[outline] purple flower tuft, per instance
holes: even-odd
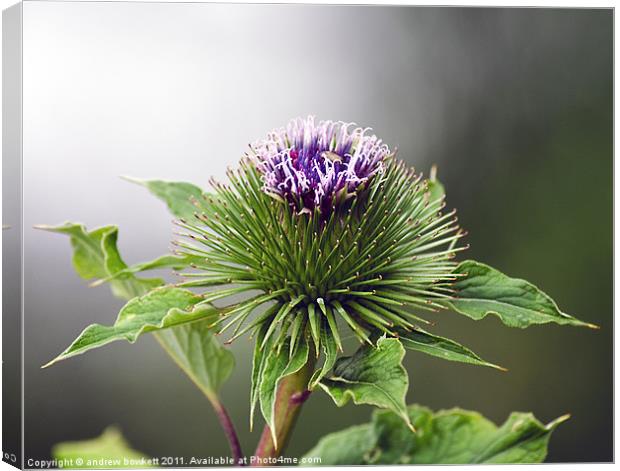
[[[323,121],[315,123],[315,118],[311,116],[305,119],[298,118],[290,122],[286,128],[277,129],[268,134],[267,138],[251,145],[252,155],[263,178],[264,184],[263,189],[266,193],[280,197],[295,206],[297,210],[307,212],[318,208],[325,215],[340,197],[345,198],[374,175],[383,171],[383,161],[390,153],[389,147],[374,135],[367,135],[371,128],[352,128],[354,124],[341,122]]]

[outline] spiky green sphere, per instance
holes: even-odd
[[[215,192],[196,202],[195,220],[177,222],[189,232],[179,234],[188,240],[175,241],[179,252],[200,256],[203,262],[193,265],[197,272],[182,274],[190,279],[181,285],[195,287],[211,287],[204,300],[225,304],[220,320],[222,331],[235,327],[231,340],[251,330],[260,332],[260,346],[289,344],[291,353],[299,342],[312,342],[318,353],[326,338],[341,348],[342,329],[350,329],[361,342],[371,342],[375,333],[397,336],[400,329],[409,329],[422,320],[414,313],[418,310],[440,308],[451,293],[450,286],[454,279],[456,243],[462,235],[453,212],[443,213],[443,196],[434,197],[428,183],[390,155],[382,157],[380,170],[345,194],[341,191],[332,195],[329,208],[318,204],[311,210],[300,211],[296,203],[266,191],[264,174],[259,169],[261,161],[254,158],[243,158],[238,169],[228,171],[229,184],[212,182]]]

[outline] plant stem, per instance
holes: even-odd
[[[242,466],[243,453],[241,447],[234,425],[224,406],[217,398],[213,400],[210,400],[217,415],[220,423],[228,440],[232,455],[236,465]]]
[[[243,455],[238,437],[233,423],[224,406],[220,401],[218,395],[213,391],[205,387],[201,382],[197,380],[195,375],[192,370],[187,367],[169,347],[167,343],[160,333],[156,333],[155,337],[162,348],[171,358],[174,362],[192,381],[203,393],[209,401],[213,408],[228,440],[235,464],[241,465],[241,459]]]
[[[254,455],[258,459],[252,464],[255,466],[262,466],[261,459],[277,457],[281,455],[287,445],[301,408],[311,393],[307,388],[309,380],[314,370],[315,359],[311,354],[308,363],[298,372],[284,378],[281,382],[276,393],[275,408],[275,424],[277,432],[277,440],[278,448],[274,444],[271,431],[269,426],[265,425],[261,437]]]

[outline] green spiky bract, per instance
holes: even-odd
[[[230,341],[249,331],[257,331],[262,325],[261,344],[281,347],[288,338],[291,354],[300,342],[312,342],[318,355],[323,338],[334,341],[342,351],[340,326],[347,326],[361,342],[371,342],[376,333],[396,337],[401,329],[415,329],[416,322],[423,322],[411,309],[440,309],[451,296],[450,286],[455,279],[453,257],[460,248],[455,247],[462,234],[453,212],[443,213],[443,196],[433,200],[426,181],[391,156],[386,162],[385,170],[351,194],[336,199],[329,214],[297,213],[294,207],[265,193],[260,174],[250,159],[243,159],[238,169],[228,171],[230,184],[212,183],[216,193],[194,201],[197,209],[194,221],[180,220],[177,224],[186,230],[175,243],[177,252],[204,257],[202,262],[194,265],[196,272],[180,274],[188,278],[180,285],[187,287],[211,287],[204,302],[217,302],[241,295],[243,299],[225,303],[219,322],[223,331],[235,327]]]

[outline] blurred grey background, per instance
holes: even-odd
[[[611,10],[449,8],[26,2],[24,9],[24,101],[26,457],[47,458],[53,443],[96,436],[109,424],[118,424],[135,447],[153,456],[215,456],[229,452],[209,404],[148,335],[133,345],[119,342],[41,371],[40,366],[64,349],[88,323],[112,323],[121,304],[104,288],[90,289],[73,272],[67,238],[31,229],[33,224],[81,221],[92,227],[114,223],[120,225],[120,249],[129,263],[147,260],[167,251],[172,229],[165,206],[139,187],[118,179],[119,175],[189,181],[206,186],[210,175],[223,178],[225,168],[242,156],[247,144],[294,117],[310,115],[368,125],[414,167],[426,173],[434,162],[447,189],[449,205],[458,208],[472,248],[466,255],[536,283],[556,299],[564,311],[603,327],[598,331],[548,325],[522,330],[505,328],[493,317],[477,323],[449,312],[434,314],[438,333],[460,340],[484,357],[510,368],[508,373],[447,362],[410,352],[406,359],[411,382],[408,400],[437,408],[464,407],[478,410],[499,423],[513,410],[532,411],[545,422],[569,411],[573,416],[551,439],[549,461],[612,461],[612,56],[613,14]],[[296,456],[307,450],[325,433],[368,420],[371,408],[350,405],[338,410],[320,391],[312,396],[304,410],[288,452]],[[221,394],[238,427],[247,454],[256,443],[259,430],[251,434],[247,427],[251,343],[243,338],[233,346],[238,366]]]

